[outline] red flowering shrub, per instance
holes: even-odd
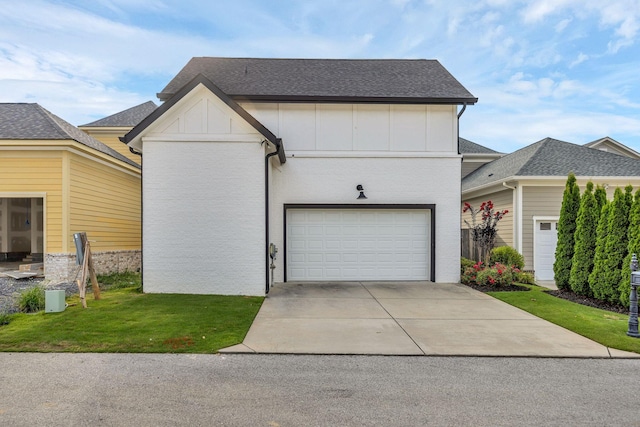
[[[476,283],[480,285],[493,286],[507,286],[513,284],[514,280],[514,272],[520,272],[517,268],[507,266],[497,263],[492,266],[478,271],[476,278]]]
[[[464,202],[463,213],[470,212],[472,222],[464,221],[471,231],[473,240],[479,251],[481,260],[488,263],[491,251],[495,244],[495,240],[497,233],[497,224],[508,212],[508,210],[496,211],[495,212],[493,202],[490,200],[482,203],[479,208],[475,209],[468,202]],[[480,214],[480,220],[476,217]]]
[[[465,284],[469,284],[476,283],[477,277],[478,272],[482,271],[484,265],[480,262],[478,262],[473,265],[474,266],[466,267],[461,275],[461,283]]]

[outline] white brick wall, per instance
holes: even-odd
[[[143,216],[144,288],[146,292],[171,293],[258,295],[264,294],[265,279],[264,270],[264,149],[259,142],[193,142],[185,141],[169,142],[153,141],[144,145],[143,176]]]
[[[450,157],[426,158],[308,158],[298,157],[288,158],[285,165],[273,168],[272,175],[271,220],[271,239],[279,248],[283,249],[283,207],[284,203],[361,204],[436,204],[436,282],[458,282],[460,245],[459,231],[460,217],[460,156]],[[275,281],[284,280],[284,257],[280,256],[276,262]],[[363,184],[368,200],[357,200],[357,184]]]

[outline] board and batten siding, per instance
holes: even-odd
[[[528,186],[524,185],[522,189],[523,193],[522,214],[522,241],[523,255],[525,259],[525,268],[533,270],[534,236],[533,238],[534,229],[533,216],[548,217],[559,216],[563,198],[564,186]]]
[[[141,246],[141,179],[139,174],[125,172],[76,154],[69,154],[70,179],[69,184],[69,229],[67,244],[71,251],[75,250],[73,239],[73,233],[85,231],[92,243],[92,250],[97,251],[126,250],[139,250]]]
[[[43,197],[45,201],[45,225],[44,223],[46,252],[62,252],[63,238],[62,219],[63,215],[62,202],[63,195],[62,184],[62,153],[57,151],[18,150],[20,151],[0,151],[0,197]],[[25,194],[37,194],[43,196],[25,196]]]
[[[509,246],[514,247],[514,222],[513,195],[513,190],[508,189],[506,190],[497,192],[493,194],[485,196],[463,200],[461,212],[464,207],[464,202],[469,202],[476,210],[480,207],[482,203],[490,200],[493,202],[495,211],[509,210],[509,212],[498,222],[497,227],[498,231],[496,239],[496,246]],[[462,214],[461,228],[469,228],[464,221],[465,219],[472,225],[471,214],[468,212]],[[477,221],[482,220],[478,216]]]
[[[288,153],[303,152],[353,151],[358,152],[422,152],[457,153],[457,126],[456,105],[382,105],[360,104],[315,104],[239,103],[253,116],[275,134],[283,139]]]

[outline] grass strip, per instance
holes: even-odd
[[[493,297],[530,313],[536,316],[611,348],[638,353],[640,353],[640,339],[627,336],[626,332],[628,328],[628,315],[620,314],[582,305],[547,294],[541,286],[522,285],[531,289],[530,291],[520,292],[487,292]]]
[[[102,300],[95,301],[90,294],[87,298],[89,308],[83,309],[77,296],[67,298],[68,306],[65,311],[58,313],[15,314],[8,325],[0,326],[0,351],[23,352],[120,352],[143,353],[215,353],[220,349],[242,342],[263,301],[263,297],[169,294],[141,294],[135,287],[111,289],[102,293]]]

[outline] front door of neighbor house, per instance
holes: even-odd
[[[557,220],[543,219],[535,221],[534,242],[534,263],[535,275],[537,280],[554,280],[554,274],[553,267],[555,260],[555,254],[557,242]]]

